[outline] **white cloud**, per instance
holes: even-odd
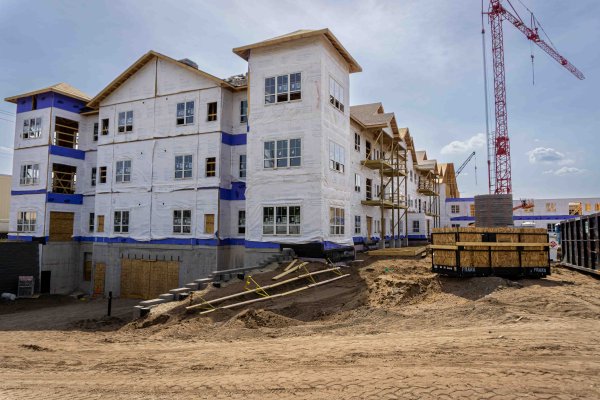
[[[531,164],[542,163],[557,163],[563,165],[572,164],[574,161],[568,158],[562,153],[552,148],[538,147],[527,152],[528,157]]]
[[[462,154],[484,147],[486,140],[485,134],[480,133],[475,135],[464,141],[453,141],[449,143],[442,148],[440,152],[445,155]]]
[[[573,174],[580,174],[586,171],[585,169],[582,169],[574,167],[570,167],[564,166],[554,171],[554,175],[561,176]]]

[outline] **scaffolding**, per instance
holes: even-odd
[[[396,247],[395,240],[401,238],[400,225],[402,217],[401,211],[406,218],[406,169],[406,147],[398,134],[390,132],[389,128],[378,128],[372,129],[366,128],[367,133],[371,132],[375,136],[374,145],[367,148],[365,159],[361,161],[361,165],[372,170],[379,172],[379,191],[376,198],[368,195],[372,191],[367,183],[367,197],[360,203],[366,206],[379,207],[381,220],[380,229],[381,240],[378,247],[385,248],[386,238],[390,238],[390,247]],[[391,210],[391,223],[389,235],[386,235],[386,210]]]
[[[428,163],[418,164],[414,166],[418,174],[417,189],[417,193],[426,196],[424,208],[425,215],[433,217],[433,228],[440,227],[440,201],[439,197],[440,185],[440,181],[437,166],[434,160],[424,160]]]

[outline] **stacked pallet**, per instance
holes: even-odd
[[[504,227],[513,225],[513,203],[511,194],[490,194],[486,195],[479,195],[474,197],[475,217],[475,225],[478,227]]]
[[[433,251],[432,261],[433,271],[453,275],[520,275],[544,276],[550,273],[549,264],[548,235],[545,229],[508,227],[500,228],[488,228],[470,227],[468,228],[438,228],[433,230],[431,247]]]

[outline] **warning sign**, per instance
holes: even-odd
[[[557,248],[558,244],[556,241],[552,240],[550,242],[550,247],[554,249],[555,248]]]

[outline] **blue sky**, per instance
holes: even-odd
[[[400,126],[409,126],[418,150],[425,149],[429,157],[459,165],[474,149],[477,153],[477,186],[475,182],[474,164],[470,164],[459,178],[459,186],[464,196],[487,192],[486,156],[484,142],[485,123],[483,97],[480,2],[475,0],[317,1],[48,1],[0,0],[0,97],[3,98],[65,81],[91,95],[95,94],[145,52],[152,49],[176,58],[186,57],[196,61],[202,70],[223,77],[246,71],[246,63],[231,52],[232,48],[303,28],[330,28],[362,66],[365,72],[351,75],[351,105],[381,101],[387,111],[395,112]],[[596,0],[522,0],[536,15],[560,52],[586,75],[586,80],[579,81],[539,49],[534,49],[536,83],[533,87],[529,42],[508,23],[504,23],[509,123],[512,151],[513,190],[516,197],[559,197],[600,196],[599,128],[600,56],[600,3]],[[2,101],[0,112],[0,173],[10,173],[14,126],[14,105]],[[518,0],[512,0],[525,21],[530,21]]]

